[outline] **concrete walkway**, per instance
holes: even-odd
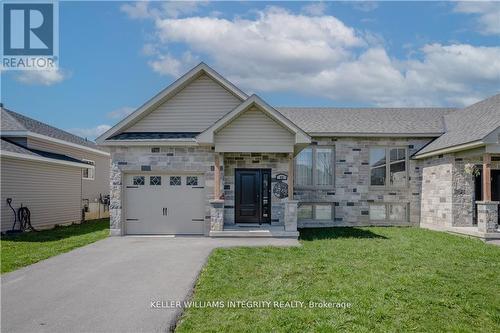
[[[180,237],[176,238],[156,237],[112,237],[49,259],[2,276],[1,295],[2,332],[142,332],[168,332],[182,309],[151,309],[151,301],[182,301],[189,297],[197,277],[212,250],[218,247],[245,246],[299,246],[298,241],[290,239],[214,239],[202,237]]]

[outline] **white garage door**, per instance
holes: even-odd
[[[126,174],[125,179],[125,221],[127,234],[202,234],[203,230],[205,210],[204,180],[202,175],[160,174]]]

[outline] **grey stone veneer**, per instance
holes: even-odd
[[[407,147],[410,156],[431,140],[427,138],[412,139],[400,138],[313,138],[317,145],[334,146],[335,150],[335,173],[334,186],[328,189],[315,190],[295,188],[294,193],[294,199],[304,203],[334,203],[334,221],[298,221],[299,227],[348,226],[385,225],[418,225],[420,218],[420,203],[421,175],[420,162],[408,158],[408,186],[396,188],[386,187],[376,187],[370,186],[369,152],[371,147]],[[369,203],[405,203],[409,209],[409,221],[388,222],[384,221],[370,221],[369,214]]]
[[[224,200],[211,200],[210,203],[211,206],[210,211],[211,218],[210,231],[221,231],[223,230],[224,220]]]
[[[470,163],[481,165],[480,153],[477,157],[463,157],[459,154],[447,154],[433,157],[423,161],[423,184],[422,182],[421,221],[421,225],[437,225],[451,227],[473,226],[475,222],[474,216],[475,204],[476,200],[474,191],[475,187],[474,177],[465,172],[465,164]],[[496,162],[492,162],[491,169],[500,169],[500,163]]]
[[[272,169],[271,177],[272,177],[271,190],[271,224],[284,225],[284,206],[283,199],[277,198],[272,192],[272,190],[278,181],[276,179],[276,174],[283,174],[288,175],[288,163],[289,159],[288,154],[284,153],[224,153],[224,193],[225,201],[224,224],[234,224],[234,186],[235,174],[234,170],[237,168],[268,168]]]
[[[487,201],[489,202],[481,201],[477,201],[478,215],[478,231],[486,233],[490,233],[497,232],[498,226],[498,208],[499,202],[493,201]]]
[[[294,199],[302,203],[331,203],[335,204],[334,221],[298,221],[298,227],[333,226],[393,225],[408,225],[431,224],[447,226],[471,226],[474,222],[474,178],[464,172],[464,165],[470,162],[481,163],[480,159],[463,158],[452,154],[421,160],[408,159],[408,186],[397,188],[386,187],[382,188],[369,186],[370,178],[369,153],[370,147],[382,147],[387,146],[408,147],[409,157],[431,140],[427,138],[410,139],[404,138],[313,138],[315,144],[333,146],[335,150],[335,175],[334,186],[326,189],[303,189],[294,187]],[[214,151],[208,147],[162,147],[160,153],[151,153],[151,147],[111,147],[111,198],[110,213],[111,217],[110,234],[121,236],[124,232],[122,225],[122,178],[124,172],[140,172],[143,166],[149,166],[152,172],[176,172],[187,171],[203,173],[205,178],[205,235],[211,228],[211,206],[209,201],[213,199],[214,175]],[[288,153],[223,153],[221,157],[221,188],[224,194],[224,214],[216,214],[227,224],[234,224],[234,168],[272,168],[272,188],[277,184],[276,174],[288,174]],[[370,221],[369,214],[370,203],[404,203],[409,209],[409,221],[391,222],[380,222]],[[288,199],[281,199],[272,194],[272,224],[285,225],[284,202]],[[500,169],[500,162],[492,162],[492,169]],[[220,220],[212,222],[214,228],[220,228]]]

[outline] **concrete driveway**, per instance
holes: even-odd
[[[182,311],[178,309],[151,309],[151,301],[185,300],[189,296],[196,279],[210,252],[216,247],[273,245],[280,246],[296,246],[299,242],[289,239],[215,239],[200,237],[112,237],[52,258],[2,276],[1,295],[1,332],[162,332],[169,331]]]

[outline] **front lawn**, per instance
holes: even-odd
[[[434,332],[445,331],[468,332],[473,331],[500,332],[500,247],[485,244],[477,240],[416,228],[342,228],[301,230],[301,248],[240,248],[218,249],[212,254],[197,283],[193,298],[196,302],[219,301],[305,301],[305,308],[238,309],[230,308],[187,308],[177,327],[177,332],[325,332],[340,331],[363,332]],[[307,308],[309,301],[346,302],[353,304],[350,309]]]
[[[14,236],[2,236],[1,242],[1,273],[6,273],[51,257],[94,242],[108,236],[109,232],[109,219],[102,219],[63,227],[57,227],[53,229],[36,232],[25,233]]]

